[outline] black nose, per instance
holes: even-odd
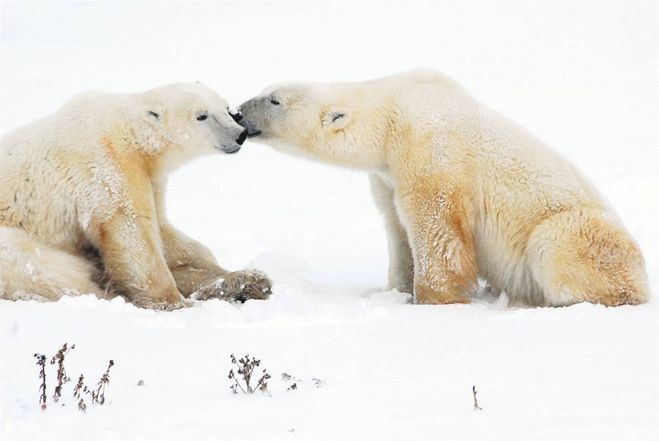
[[[230,116],[234,119],[235,122],[239,122],[243,117],[239,110],[238,112],[234,113],[229,112]]]
[[[236,142],[240,145],[242,145],[245,141],[247,137],[247,131],[248,130],[244,129],[236,140]]]

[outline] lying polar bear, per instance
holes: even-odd
[[[614,213],[576,169],[545,144],[520,127],[476,101],[449,77],[430,71],[415,71],[367,82],[326,84],[289,84],[271,87],[239,107],[243,125],[253,137],[278,149],[368,171],[375,199],[385,216],[390,252],[389,285],[403,292],[414,292],[416,303],[465,303],[477,287],[479,275],[497,290],[505,290],[514,303],[557,306],[586,301],[608,305],[639,304],[648,300],[648,285],[641,253]]]
[[[224,100],[211,90],[199,84],[174,84],[135,94],[86,93],[74,99],[53,114],[10,133],[0,140],[0,298],[14,299],[37,296],[46,300],[56,300],[66,294],[93,293],[100,297],[121,293],[138,306],[167,309],[180,306],[183,298],[197,291],[202,298],[215,297],[231,299],[266,298],[270,292],[270,282],[262,273],[251,271],[228,272],[219,266],[207,248],[178,231],[167,222],[164,204],[168,172],[191,158],[214,152],[235,153],[245,141],[246,132],[233,119]]]

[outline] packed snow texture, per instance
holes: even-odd
[[[86,296],[47,303],[0,301],[0,440],[263,440],[610,439],[658,440],[659,436],[659,303],[611,309],[587,304],[555,309],[507,308],[507,299],[482,295],[470,305],[428,306],[410,305],[408,295],[386,291],[387,249],[382,222],[371,200],[366,175],[286,156],[249,141],[238,155],[208,157],[182,168],[171,178],[167,212],[175,225],[210,247],[222,265],[231,269],[258,267],[272,277],[275,292],[269,300],[236,305],[213,299],[173,313],[142,310],[120,300],[104,301]],[[645,253],[652,292],[659,292],[659,49],[659,6],[655,3],[402,3],[368,4],[250,2],[194,4],[2,3],[0,128],[3,133],[53,111],[68,98],[86,89],[133,93],[170,82],[201,80],[236,105],[270,84],[290,80],[329,81],[363,80],[424,65],[456,77],[476,98],[522,124],[578,165],[613,205]],[[271,375],[270,394],[233,395],[228,377],[231,353],[256,355]],[[48,410],[40,411],[35,351],[52,357],[65,341],[77,345],[65,358],[71,382],[64,386],[62,405],[52,402],[56,366],[47,365]],[[81,372],[91,386],[97,382],[110,360],[114,360],[104,406],[89,405],[86,414],[79,412],[71,390]],[[280,375],[285,372],[300,379],[296,391]],[[473,410],[472,386],[476,385],[481,412]]]

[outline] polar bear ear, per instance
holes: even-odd
[[[149,123],[153,124],[155,122],[161,122],[163,114],[163,110],[156,106],[149,106],[143,109],[143,116],[145,120]]]
[[[322,122],[324,127],[330,128],[334,130],[339,130],[343,129],[348,126],[351,121],[351,114],[348,109],[334,107],[336,108],[331,108],[325,111],[322,117]]]

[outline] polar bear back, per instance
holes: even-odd
[[[84,222],[84,205],[81,201],[89,200],[94,192],[98,193],[95,200],[103,200],[106,196],[94,176],[94,170],[104,173],[108,177],[106,152],[102,149],[101,134],[106,133],[119,121],[124,121],[131,101],[127,96],[88,92],[71,100],[55,112],[9,133],[0,140],[0,211],[0,223],[5,226],[21,228],[46,243],[66,249],[73,249],[81,239],[82,231],[71,227]]]

